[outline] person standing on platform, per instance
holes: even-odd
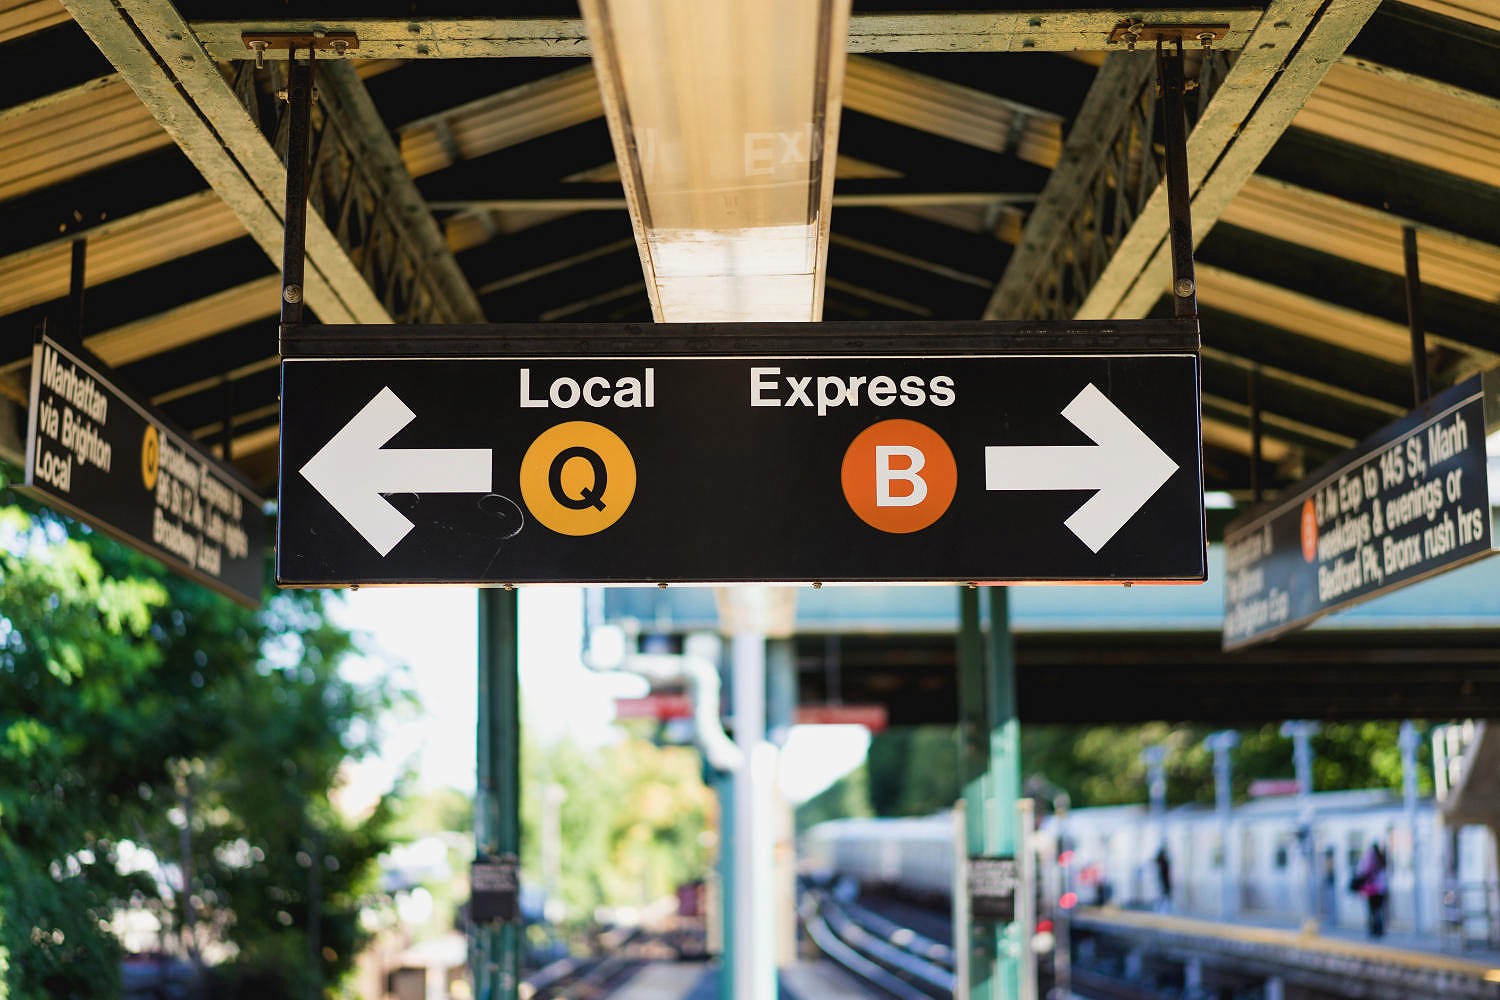
[[[1171,911],[1172,893],[1172,886],[1171,865],[1165,842],[1162,842],[1154,859],[1159,881],[1160,893],[1158,905],[1158,909],[1163,912]]]
[[[1384,913],[1388,892],[1388,881],[1386,855],[1378,843],[1372,843],[1361,859],[1350,888],[1365,896],[1368,909],[1368,933],[1370,938],[1377,939],[1384,935]]]

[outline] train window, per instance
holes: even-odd
[[[1279,870],[1287,869],[1289,861],[1289,851],[1287,843],[1284,841],[1277,844],[1274,854],[1274,867]]]

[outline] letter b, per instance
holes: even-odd
[[[925,479],[919,474],[926,464],[926,458],[922,451],[915,447],[907,445],[878,445],[875,449],[876,507],[915,507],[922,503],[928,495],[928,487]],[[899,481],[909,485],[898,495],[892,492],[892,481]],[[905,459],[901,467],[896,467],[892,459]]]
[[[924,424],[902,418],[877,422],[858,434],[847,448],[839,471],[843,494],[853,514],[871,528],[894,535],[922,531],[943,516],[954,499],[958,473],[951,449],[939,434]]]

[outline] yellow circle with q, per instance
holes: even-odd
[[[606,427],[585,420],[558,424],[539,435],[528,448],[520,465],[520,488],[524,504],[538,522],[559,534],[582,537],[600,532],[617,522],[630,506],[637,485],[636,469],[632,454],[620,437]]]
[[[143,439],[141,454],[141,471],[145,488],[149,491],[154,491],[158,477],[160,456],[160,446],[158,428],[148,423]]]

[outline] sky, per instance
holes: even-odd
[[[339,623],[363,635],[364,655],[346,664],[346,673],[355,680],[395,671],[400,685],[416,693],[421,707],[397,713],[383,721],[380,754],[353,770],[348,797],[352,804],[373,801],[408,765],[416,772],[418,788],[454,787],[472,793],[475,777],[477,591],[467,588],[367,588],[343,593],[332,614]],[[612,726],[614,698],[644,694],[643,682],[636,678],[595,674],[582,665],[582,588],[554,586],[521,588],[519,666],[523,727],[543,745],[567,737],[588,747],[615,739]],[[862,761],[869,738],[863,729],[832,727],[796,727],[785,749],[783,789],[795,803],[809,797]]]

